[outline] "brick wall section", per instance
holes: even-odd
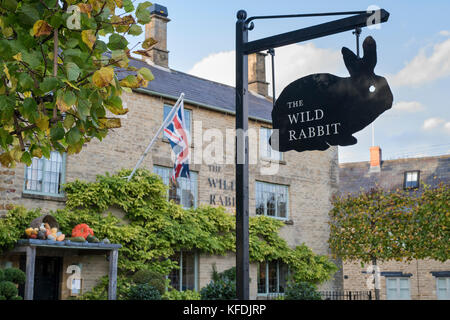
[[[439,182],[450,183],[450,155],[442,156],[382,161],[380,172],[375,172],[369,173],[369,162],[347,163],[340,165],[340,190],[341,194],[356,193],[362,189],[369,190],[377,185],[388,190],[399,189],[403,188],[405,171],[411,171],[420,170],[420,181],[432,186],[436,186]],[[450,259],[443,263],[432,260],[414,260],[410,262],[401,262],[391,261],[378,264],[381,272],[400,272],[413,274],[410,278],[411,298],[425,300],[432,299],[436,299],[436,278],[432,276],[431,271],[450,271]],[[344,290],[353,290],[358,291],[367,290],[366,282],[369,275],[362,273],[366,271],[367,266],[361,267],[360,262],[346,262],[343,264],[344,286]],[[381,276],[381,299],[386,299],[386,278]]]
[[[281,229],[281,234],[293,247],[304,242],[318,254],[330,254],[327,240],[329,235],[328,220],[328,213],[331,208],[331,198],[338,190],[338,171],[337,148],[333,147],[324,152],[308,152],[298,153],[294,151],[285,153],[278,174],[270,176],[260,174],[260,168],[272,164],[266,161],[255,165],[250,165],[250,213],[255,216],[255,180],[281,184],[289,186],[289,223]],[[164,103],[173,105],[174,101],[155,96],[137,93],[123,95],[123,99],[129,109],[126,119],[122,119],[122,128],[113,131],[101,142],[94,140],[85,146],[80,154],[67,156],[66,169],[66,181],[70,182],[76,179],[94,181],[97,174],[113,173],[122,168],[133,168],[162,121]],[[2,169],[0,179],[2,188],[15,191],[7,193],[5,189],[0,192],[2,206],[12,203],[31,208],[39,207],[46,211],[64,207],[64,202],[38,198],[30,199],[22,196],[24,177],[24,166],[19,163],[15,169],[8,170]],[[215,177],[231,181],[235,181],[234,154],[230,164],[222,165],[220,173],[210,171],[207,163],[191,165],[191,170],[198,172],[198,204],[209,204],[211,193],[227,196],[234,196],[234,191],[228,190],[212,189],[209,185],[208,178]],[[221,113],[185,103],[185,108],[192,110],[192,132],[195,136],[196,121],[201,121],[203,129],[217,129],[221,131],[225,140],[226,130],[235,128],[235,119],[233,115]],[[172,167],[170,144],[160,139],[140,167],[152,170],[153,165]],[[207,283],[213,261],[224,261],[223,267],[234,264],[234,256],[225,259],[200,257],[200,285]],[[325,289],[342,288],[342,274],[338,272],[336,278],[324,285]],[[256,289],[256,266],[252,266],[252,295],[255,299]],[[250,120],[249,128],[257,129],[268,124]],[[194,158],[199,155],[201,147],[193,145],[191,150]],[[234,137],[224,142],[234,152]],[[253,157],[257,152],[257,146],[252,143],[250,152]],[[233,211],[233,207],[228,207],[228,211]],[[205,141],[204,146],[210,143]]]

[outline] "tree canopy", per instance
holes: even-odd
[[[52,150],[71,154],[80,152],[84,144],[95,138],[102,140],[110,129],[120,127],[120,119],[114,116],[124,114],[128,111],[122,104],[121,95],[123,91],[131,92],[131,88],[146,86],[154,77],[148,68],[137,69],[129,66],[130,50],[126,36],[137,36],[143,31],[141,26],[150,22],[149,2],[143,2],[134,7],[132,0],[23,0],[0,0],[0,161],[3,166],[12,166],[18,161],[30,165],[32,157],[49,157]],[[133,51],[144,56],[156,41],[149,37],[142,44],[143,50]],[[121,71],[128,71],[127,76],[120,80],[116,74]]]

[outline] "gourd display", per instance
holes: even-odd
[[[86,241],[89,235],[94,236],[94,233],[92,229],[86,224],[79,224],[75,226],[72,231],[72,237],[83,237]]]
[[[36,228],[30,227],[25,230],[25,236],[30,239],[49,240],[58,241],[62,241],[65,239],[65,235],[60,232],[57,227],[51,227],[49,223],[41,223],[38,228],[34,227]]]

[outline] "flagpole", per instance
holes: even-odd
[[[150,150],[153,145],[156,141],[158,137],[161,132],[167,125],[169,121],[171,121],[173,116],[178,110],[181,105],[181,103],[184,99],[184,93],[181,93],[179,98],[167,117],[164,120],[161,126],[158,130],[154,137],[152,139],[134,168],[131,174],[127,177],[127,181],[130,181],[133,176]]]

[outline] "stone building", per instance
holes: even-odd
[[[14,169],[0,169],[1,194],[0,209],[4,212],[13,205],[22,205],[29,208],[39,207],[48,210],[64,207],[65,199],[61,184],[78,179],[94,182],[96,175],[134,167],[150,140],[181,93],[185,93],[185,118],[192,138],[191,151],[191,179],[178,178],[178,187],[169,190],[168,198],[188,207],[203,204],[225,206],[231,213],[235,206],[234,190],[235,182],[234,153],[208,152],[210,144],[217,143],[226,150],[234,152],[235,137],[232,130],[235,126],[235,88],[170,69],[167,45],[167,8],[152,6],[152,22],[146,26],[146,36],[155,38],[158,42],[145,61],[133,59],[129,63],[137,68],[148,67],[156,78],[145,88],[139,89],[130,94],[124,94],[122,98],[130,112],[122,117],[122,128],[114,130],[101,142],[93,141],[86,145],[81,153],[69,156],[52,153],[51,159],[34,159],[30,167],[19,165]],[[267,143],[271,130],[272,101],[268,94],[263,53],[249,56],[249,120],[251,153],[250,178],[250,215],[267,215],[286,222],[280,233],[292,247],[304,243],[316,253],[330,255],[327,240],[329,236],[328,213],[331,208],[331,198],[338,190],[338,169],[337,148],[333,147],[324,152],[289,152],[282,154],[274,152]],[[212,265],[216,264],[218,272],[235,266],[235,256],[231,253],[226,256],[213,256],[190,252],[179,252],[178,259],[183,268],[169,275],[173,286],[181,290],[202,288],[210,281]],[[252,299],[267,297],[271,293],[283,292],[286,269],[281,263],[250,264],[250,295]],[[68,295],[63,285],[67,276],[64,270],[71,263],[82,264],[83,293],[93,287],[100,274],[106,274],[108,266],[100,257],[75,261],[72,256],[70,261],[62,261],[61,284],[58,297],[64,299]],[[161,136],[141,166],[159,174],[167,184],[173,167],[170,144]],[[321,286],[325,290],[338,290],[342,288],[342,275],[339,271],[334,279]]]
[[[340,194],[356,193],[362,189],[369,190],[377,185],[387,190],[393,190],[407,188],[417,188],[419,193],[423,183],[434,186],[441,182],[450,184],[450,155],[431,157],[411,158],[382,161],[380,147],[372,147],[370,151],[370,162],[340,163]],[[380,278],[380,299],[450,299],[450,259],[443,263],[432,260],[414,260],[410,262],[400,262],[390,261],[379,264]],[[354,291],[367,290],[367,282],[370,276],[367,267],[362,268],[359,262],[353,263],[343,262],[344,289]]]

